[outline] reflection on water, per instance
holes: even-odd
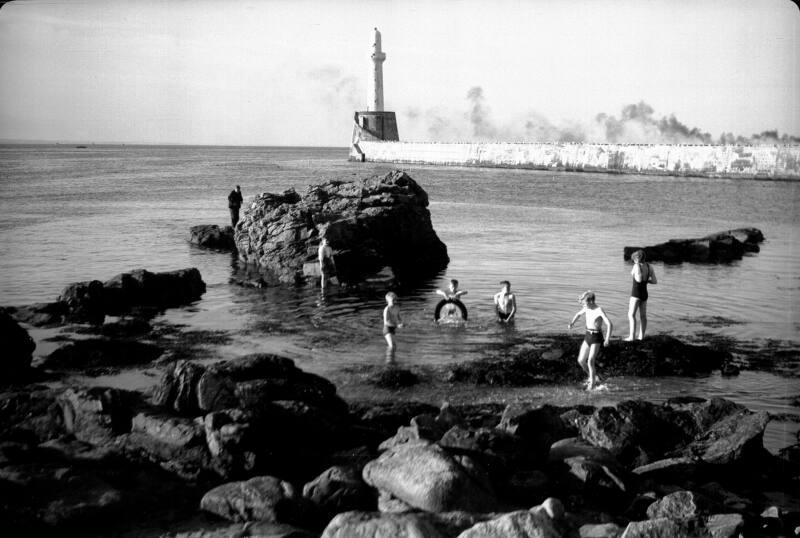
[[[704,332],[742,339],[774,338],[798,342],[800,284],[799,183],[425,167],[410,167],[409,172],[428,192],[433,226],[448,248],[451,262],[445,272],[412,288],[396,289],[406,327],[397,333],[398,350],[394,361],[409,365],[432,365],[481,357],[497,346],[523,342],[543,333],[561,332],[576,309],[575,299],[584,289],[595,289],[598,300],[615,323],[617,336],[626,334],[630,268],[622,259],[622,246],[649,244],[744,226],[761,227],[767,239],[759,253],[727,265],[653,264],[660,285],[650,287],[649,332],[688,335]],[[306,287],[245,288],[229,284],[233,272],[230,255],[196,249],[187,243],[189,227],[204,223],[225,223],[228,218],[226,196],[233,184],[241,184],[246,201],[256,193],[298,188],[331,176],[350,176],[388,170],[385,166],[346,162],[347,149],[262,148],[98,147],[87,149],[0,146],[0,296],[4,305],[53,300],[68,282],[109,277],[137,267],[158,271],[197,266],[209,288],[203,299],[191,308],[167,311],[164,319],[198,329],[232,331],[233,342],[218,349],[222,359],[250,352],[281,349],[306,369],[333,375],[345,365],[386,362],[386,343],[381,334],[385,288]],[[590,398],[662,397],[687,391],[731,397],[751,407],[798,414],[781,394],[800,392],[795,384],[770,374],[746,373],[739,377],[665,380],[613,380],[607,392]],[[462,327],[434,324],[435,288],[445,287],[448,278],[457,278],[468,294],[469,320]],[[514,327],[496,324],[492,298],[502,280],[510,280],[519,304]],[[581,399],[581,394],[566,388],[540,392],[550,398]]]

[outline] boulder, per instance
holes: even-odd
[[[497,504],[492,492],[487,489],[480,476],[476,476],[459,463],[442,448],[434,445],[408,444],[396,446],[384,452],[379,458],[368,463],[363,470],[363,478],[369,485],[389,493],[412,506],[426,511],[439,512],[455,510],[476,511],[491,511]]]
[[[323,532],[322,538],[445,538],[428,519],[419,514],[390,514],[352,511],[338,514],[329,523]]]
[[[64,304],[71,318],[79,320],[95,321],[104,319],[105,312],[104,305],[105,301],[104,288],[103,283],[97,280],[78,282],[72,283],[65,287],[58,299],[59,302]]]
[[[3,357],[0,361],[0,383],[6,383],[25,378],[29,373],[32,357],[36,344],[25,329],[18,324],[5,309],[0,308],[0,345],[4,350]]]
[[[511,404],[505,409],[497,429],[512,433],[521,439],[528,449],[533,460],[545,459],[554,441],[577,435],[578,431],[563,414],[568,410],[547,404],[536,407],[521,406],[517,404]]]
[[[333,250],[339,279],[345,282],[359,282],[388,266],[402,280],[413,280],[433,275],[445,268],[449,260],[446,247],[437,236],[431,224],[427,193],[403,171],[394,171],[387,174],[354,181],[331,180],[309,187],[302,196],[291,189],[281,194],[265,193],[257,196],[235,230],[235,242],[241,260],[258,266],[273,280],[285,283],[295,283],[313,275],[304,273],[304,264],[313,267],[319,242],[324,236]]]
[[[63,414],[57,400],[62,391],[41,386],[28,386],[23,389],[0,393],[0,422],[3,426],[0,430],[0,440],[18,441],[32,444],[36,444],[62,436],[66,432],[64,428]]]
[[[210,413],[204,417],[203,424],[208,450],[212,457],[215,471],[221,476],[228,478],[250,473],[256,468],[258,456],[263,443],[259,442],[258,429],[255,418],[251,414],[239,409],[230,409]]]
[[[198,402],[197,385],[202,376],[206,371],[205,367],[189,361],[181,360],[167,366],[153,392],[152,401],[154,405],[170,408],[179,413],[195,415],[200,411]]]
[[[188,268],[168,272],[154,273],[141,269],[117,275],[103,284],[104,294],[105,312],[109,314],[124,312],[135,306],[150,306],[158,308],[164,308],[184,305],[198,300],[206,290],[206,286],[197,268]]]
[[[584,524],[579,529],[579,534],[580,538],[619,538],[624,530],[614,523],[604,523],[602,524]]]
[[[479,523],[459,534],[457,538],[561,538],[562,534],[553,523],[552,519],[542,510],[520,510],[513,512],[507,513],[493,519]]]
[[[5,309],[10,315],[19,322],[29,324],[36,327],[48,327],[60,325],[64,323],[68,312],[66,304],[57,301],[49,303],[37,303],[16,307],[9,307]]]
[[[291,484],[271,476],[257,476],[246,481],[226,483],[210,490],[201,498],[200,508],[231,521],[259,521],[301,524],[308,513],[308,506],[297,493]]]
[[[392,435],[401,427],[408,425],[413,417],[423,414],[435,414],[439,410],[434,406],[428,403],[409,401],[396,401],[385,402],[360,404],[356,403],[350,405],[350,414],[358,423],[377,432],[377,436],[383,439]]]
[[[190,228],[190,243],[203,248],[226,251],[236,251],[236,246],[234,239],[234,232],[232,226],[226,226],[221,228],[217,225],[197,225]]]
[[[507,482],[509,474],[524,464],[528,458],[527,450],[520,438],[504,431],[492,428],[483,428],[469,429],[459,426],[454,426],[441,437],[438,443],[450,453],[456,455],[466,455],[480,464],[489,474],[494,485],[499,486]]]
[[[319,533],[310,531],[287,524],[263,522],[248,522],[223,525],[216,525],[210,529],[207,525],[201,530],[185,532],[169,533],[169,536],[176,538],[244,538],[248,537],[259,538],[319,538]]]
[[[683,455],[695,457],[706,463],[715,464],[742,464],[752,460],[756,460],[763,450],[763,436],[766,426],[770,419],[766,410],[754,413],[745,409],[725,417],[714,423],[682,451]]]
[[[696,239],[673,239],[668,242],[646,247],[637,247],[625,246],[623,254],[625,260],[629,260],[634,251],[644,250],[647,261],[662,261],[670,263],[685,262],[728,262],[742,258],[745,252],[759,252],[759,245],[764,239],[763,233],[755,228],[742,228],[720,232]]]
[[[363,481],[360,468],[354,467],[335,466],[328,469],[313,480],[304,485],[303,495],[331,515],[352,510],[371,511],[376,510],[376,503],[375,492]]]
[[[709,514],[710,510],[710,501],[704,497],[692,491],[681,490],[668,494],[650,505],[647,509],[647,515],[649,519],[665,518],[678,519],[689,519]]]
[[[68,343],[58,348],[47,356],[42,363],[42,367],[53,370],[69,370],[110,367],[120,367],[150,363],[158,358],[164,352],[161,348],[153,344],[131,340],[114,340],[102,338],[89,338]]]
[[[113,388],[99,387],[92,387],[87,389],[68,389],[57,399],[63,414],[63,422],[66,431],[74,435],[77,439],[95,445],[105,445],[121,434],[129,433],[132,427],[133,405],[137,397],[136,393]]]
[[[650,520],[630,522],[623,533],[621,538],[711,538],[703,522],[699,520],[675,520],[667,518],[659,518]]]
[[[734,513],[726,514],[714,514],[709,516],[706,520],[706,526],[711,538],[735,538],[740,536],[744,529],[744,520],[741,514]]]

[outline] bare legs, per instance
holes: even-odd
[[[393,363],[395,359],[396,349],[396,345],[393,333],[388,333],[384,335],[387,343],[386,358],[386,363]]]
[[[631,296],[629,304],[628,316],[629,326],[629,335],[624,341],[633,341],[636,336],[641,341],[645,335],[647,324],[646,308],[647,302]],[[638,310],[641,323],[637,325],[636,314]]]
[[[587,386],[587,390],[592,390],[595,384],[598,380],[595,368],[595,360],[599,352],[600,344],[588,344],[584,341],[581,346],[579,353],[578,362],[583,371],[588,375]]]

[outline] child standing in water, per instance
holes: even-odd
[[[595,370],[595,360],[599,352],[601,342],[607,348],[613,329],[613,325],[601,307],[595,303],[595,293],[591,291],[586,291],[578,298],[583,307],[571,320],[568,326],[570,330],[581,315],[585,315],[586,333],[579,352],[578,362],[583,371],[588,374],[587,389],[592,391],[599,379]],[[607,330],[604,338],[602,330],[602,323],[606,324]]]
[[[401,319],[399,306],[397,304],[397,295],[393,292],[388,292],[385,297],[387,304],[383,312],[383,334],[387,344],[387,361],[392,362],[396,351],[396,345],[394,337],[397,328],[402,328],[403,324]]]
[[[509,323],[513,321],[517,308],[515,295],[510,290],[510,282],[506,280],[499,282],[503,286],[501,291],[494,295],[494,302],[498,319],[502,323]]]

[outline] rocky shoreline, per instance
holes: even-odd
[[[10,534],[39,534],[226,537],[231,536],[414,536],[435,537],[792,536],[800,522],[800,444],[773,455],[763,448],[763,434],[770,416],[723,399],[679,398],[658,404],[639,399],[608,406],[517,403],[452,404],[428,401],[344,399],[332,381],[299,369],[291,359],[271,354],[255,354],[224,362],[196,352],[193,342],[225,341],[226,334],[199,334],[149,324],[146,311],[128,302],[126,316],[108,323],[91,325],[85,304],[104,305],[95,290],[70,306],[92,337],[66,342],[35,367],[30,367],[31,342],[12,314],[31,319],[26,308],[2,313],[5,326],[17,326],[17,366],[26,363],[27,374],[4,378],[0,404],[0,513]],[[374,367],[364,382],[396,390],[420,380],[444,386],[477,385],[508,387],[577,382],[582,375],[574,361],[576,338],[555,335],[527,348],[498,352],[494,357],[417,372],[397,366]],[[601,370],[613,375],[700,375],[745,364],[721,347],[689,344],[668,336],[657,336],[642,342],[611,346],[600,359]],[[73,375],[156,367],[161,378],[146,392],[75,384]]]

